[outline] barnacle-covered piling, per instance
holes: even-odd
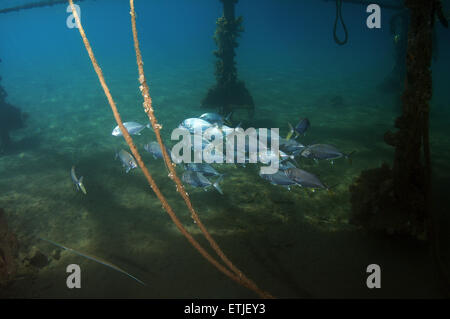
[[[223,15],[217,19],[216,24],[217,25],[214,37],[217,48],[213,53],[217,59],[215,66],[215,70],[216,84],[210,88],[202,102],[202,106],[217,109],[223,114],[228,114],[237,109],[243,109],[247,110],[250,116],[253,116],[254,108],[254,101],[244,82],[238,79],[235,57],[236,55],[235,50],[238,46],[237,40],[244,29],[242,25],[243,17],[235,18],[235,5],[239,0],[220,0],[223,4]]]
[[[402,97],[402,113],[395,121],[396,132],[386,132],[384,141],[395,148],[395,154],[392,169],[385,164],[380,168],[364,171],[350,188],[352,195],[352,213],[354,222],[372,230],[382,230],[397,234],[406,234],[421,238],[429,238],[432,232],[432,215],[429,208],[429,204],[431,188],[430,177],[431,172],[429,138],[429,119],[430,101],[432,94],[431,62],[432,56],[432,39],[433,23],[437,1],[421,0],[406,0],[405,4],[409,10],[409,25],[406,60],[406,72],[405,87]]]

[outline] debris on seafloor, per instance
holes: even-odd
[[[29,257],[25,258],[25,261],[27,265],[34,267],[38,269],[43,268],[48,265],[50,261],[48,257],[45,255],[39,250],[35,248],[33,248],[30,253]]]
[[[18,265],[17,261],[18,255],[18,243],[16,237],[13,233],[8,230],[8,226],[6,221],[6,217],[4,211],[0,207],[0,288],[6,286],[11,283],[14,279],[17,273]]]

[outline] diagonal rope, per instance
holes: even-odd
[[[133,37],[139,74],[140,89],[144,99],[143,107],[153,127],[158,142],[162,151],[164,160],[169,170],[169,176],[174,182],[176,184],[177,190],[185,202],[190,212],[192,217],[210,244],[213,249],[225,264],[249,287],[254,287],[251,289],[259,290],[256,284],[244,275],[227,257],[209,233],[201,221],[191,202],[182,182],[177,175],[174,164],[171,160],[163,143],[160,133],[161,125],[159,125],[155,116],[149,91],[149,88],[145,78],[142,57],[139,45],[136,24],[136,16],[134,6],[134,0],[130,0],[130,9]],[[268,298],[269,294],[265,293]]]
[[[228,277],[238,283],[252,290],[260,296],[264,298],[271,297],[268,293],[262,291],[255,285],[243,280],[244,277],[239,276],[233,273],[223,266],[206,251],[192,236],[184,227],[161,192],[150,174],[143,161],[130,135],[124,126],[120,115],[105,80],[101,69],[98,64],[83,28],[79,17],[73,4],[73,0],[68,0],[72,10],[73,15],[75,19],[84,44],[100,83],[108,100],[115,119],[131,151],[148,182],[150,186],[160,201],[164,209],[169,215],[172,220],[181,233],[186,237],[189,242],[202,256]],[[153,117],[152,125],[159,138],[160,146],[162,142],[159,132],[160,126]],[[149,105],[151,109],[151,100],[147,93],[147,98],[150,103]],[[173,170],[172,162],[170,166]],[[162,148],[167,157],[163,146]],[[142,63],[142,59],[139,61]],[[147,91],[148,94],[148,86]]]

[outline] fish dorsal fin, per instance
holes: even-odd
[[[289,130],[289,131],[286,137],[286,140],[289,141],[294,133],[294,129],[292,125],[290,125],[292,124],[288,122]]]

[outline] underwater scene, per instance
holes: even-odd
[[[0,2],[0,298],[448,298],[450,273],[450,124],[450,30],[450,1],[384,1],[344,0],[133,0],[61,1],[8,0]],[[243,133],[246,146],[227,144]],[[253,127],[258,148],[248,147]],[[201,161],[209,149],[217,162]]]

